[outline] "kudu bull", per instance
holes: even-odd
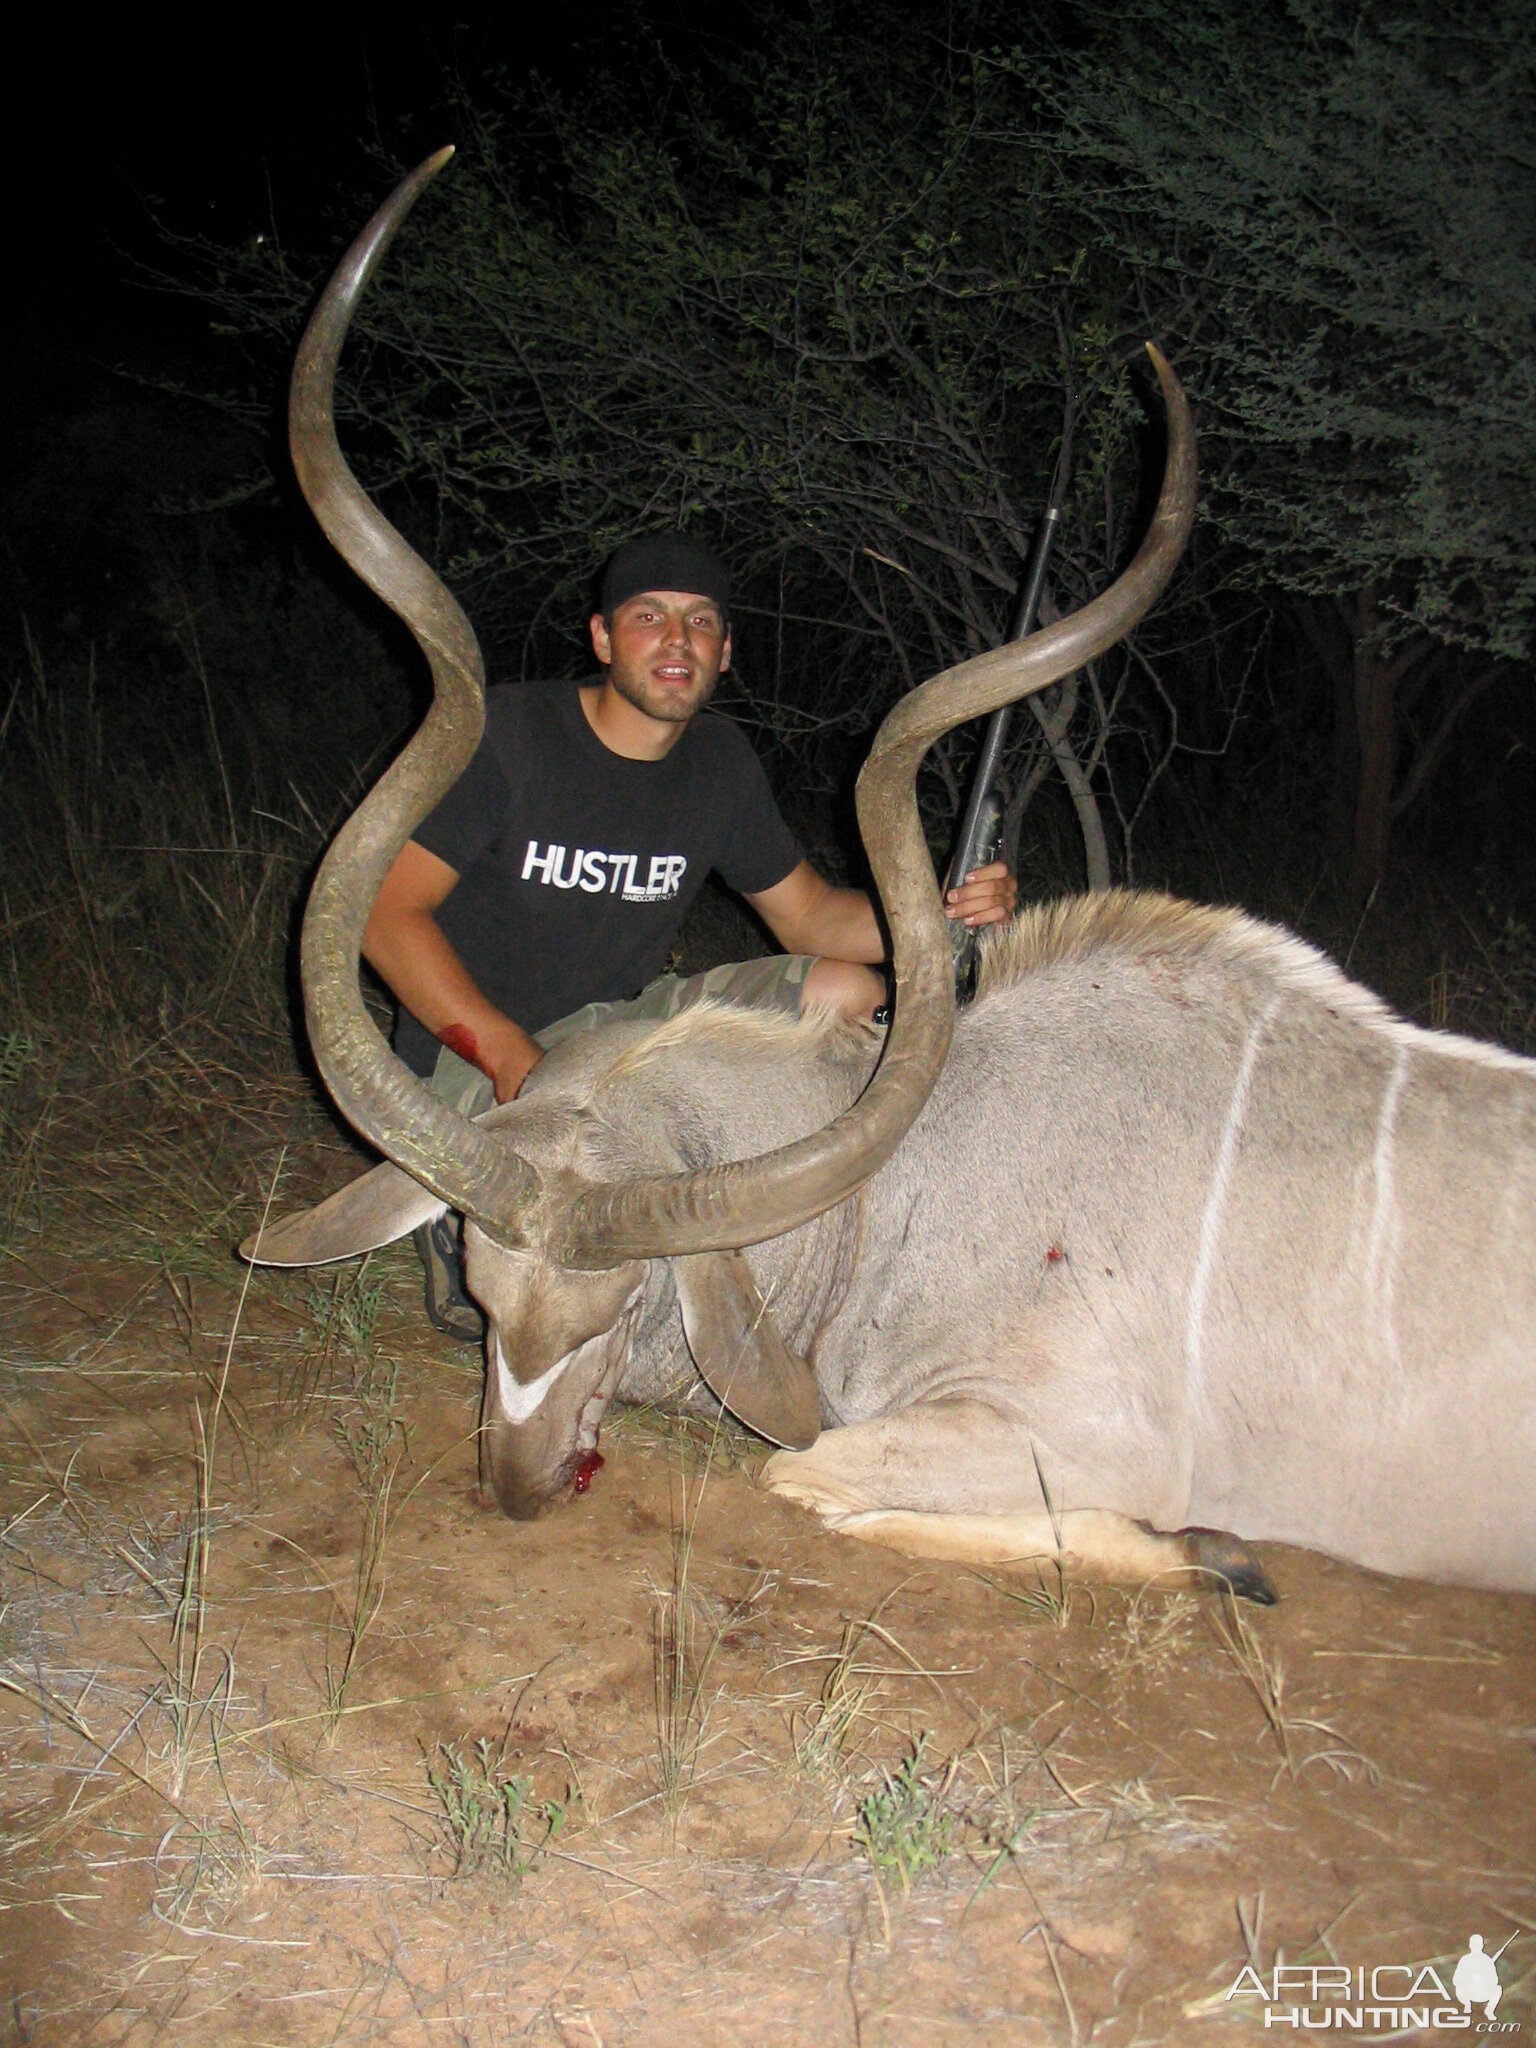
[[[1536,1062],[1406,1025],[1298,940],[1233,913],[1116,894],[1029,912],[988,951],[977,1001],[955,1023],[948,944],[912,789],[919,758],[941,732],[1065,676],[1126,633],[1170,577],[1194,517],[1194,431],[1175,378],[1154,352],[1170,425],[1163,492],[1143,549],[1112,589],[1050,630],[952,669],[906,697],[884,723],[859,782],[859,821],[891,929],[898,996],[887,1041],[813,1017],[797,1025],[719,1009],[577,1037],[545,1057],[519,1099],[466,1123],[390,1056],[360,1001],[358,943],[375,889],[407,836],[470,759],[482,725],[482,660],[462,611],[364,496],[341,456],[331,419],[334,366],[357,297],[444,151],[403,183],[348,254],[313,318],[294,372],[291,425],[297,475],[324,529],[351,565],[411,626],[433,667],[436,699],[422,730],[343,830],[320,870],[303,928],[302,973],[309,1032],[323,1076],[347,1117],[391,1162],[244,1249],[267,1263],[312,1264],[390,1241],[448,1205],[465,1213],[469,1283],[490,1319],[481,1472],[510,1513],[528,1514],[567,1485],[612,1399],[696,1392],[699,1382],[778,1446],[764,1479],[840,1528],[919,1553],[998,1561],[1054,1553],[1125,1575],[1233,1556],[1198,1530],[1302,1543],[1378,1569],[1502,1587],[1536,1587],[1533,1384]]]

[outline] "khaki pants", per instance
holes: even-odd
[[[792,1016],[799,1015],[802,988],[815,956],[779,955],[723,965],[696,976],[663,975],[650,983],[633,1000],[592,1003],[533,1034],[536,1042],[547,1051],[569,1037],[616,1020],[666,1021],[708,997]],[[494,1087],[489,1077],[444,1046],[440,1051],[430,1083],[432,1091],[465,1117],[476,1116],[494,1104]]]

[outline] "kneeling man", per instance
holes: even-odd
[[[664,532],[627,541],[607,562],[589,632],[601,675],[588,682],[507,686],[488,690],[485,735],[467,770],[398,856],[381,887],[364,934],[363,953],[401,1003],[394,1044],[400,1057],[466,1116],[513,1097],[545,1051],[571,1033],[620,1016],[663,1019],[708,995],[795,1012],[822,1004],[851,1017],[872,1017],[885,999],[883,934],[867,894],[830,885],[805,859],[779,813],[760,763],[733,722],[705,708],[732,655],[729,578],[717,558],[685,535]],[[752,905],[786,953],[685,978],[662,972],[685,914],[711,868]],[[427,1314],[438,1328],[465,1341],[479,1341],[482,1318],[464,1292],[456,1220],[446,1217],[416,1233],[427,1276]],[[975,926],[1002,921],[1013,911],[1017,887],[1004,864],[974,870],[946,901],[946,915]]]

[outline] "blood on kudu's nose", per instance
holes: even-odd
[[[578,1452],[572,1477],[573,1491],[579,1495],[588,1491],[595,1475],[605,1464],[604,1456],[594,1448]]]

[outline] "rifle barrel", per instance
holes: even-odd
[[[1064,421],[1062,444],[1048,506],[1039,527],[1007,637],[1008,642],[1023,639],[1033,630],[1052,550],[1061,524],[1070,474],[1072,423],[1070,405]],[[977,861],[977,851],[1014,707],[1007,705],[992,714],[984,733],[971,793],[946,880],[945,890],[957,887]]]

